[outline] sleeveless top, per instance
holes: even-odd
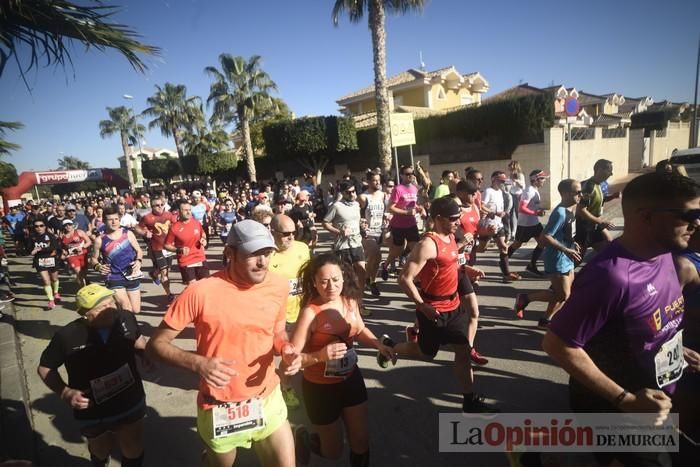
[[[417,278],[421,285],[421,295],[425,302],[433,306],[440,312],[452,312],[458,307],[460,300],[458,293],[458,248],[453,234],[449,234],[449,242],[445,242],[434,232],[429,232],[424,235],[433,241],[437,248],[437,257],[428,261],[420,271]]]
[[[116,280],[125,280],[124,275],[129,273],[131,263],[136,259],[136,252],[129,242],[127,229],[121,227],[121,235],[116,239],[112,239],[105,233],[101,235],[101,256],[110,266],[110,271],[106,278],[107,281]]]
[[[388,196],[382,196],[382,198],[378,200],[373,196],[368,194],[366,195],[367,201],[365,211],[365,218],[368,224],[367,235],[373,237],[381,237],[383,228],[384,220],[385,202]]]
[[[71,235],[63,235],[62,242],[65,248],[68,252],[68,256],[76,256],[83,255],[87,253],[87,249],[84,245],[84,240],[75,229]]]
[[[321,310],[320,305],[309,305],[315,315],[311,325],[315,326],[313,330],[309,329],[309,337],[302,352],[307,353],[317,352],[332,343],[344,342],[348,348],[348,353],[354,353],[353,344],[354,337],[360,333],[364,328],[357,306],[343,298],[343,307],[346,311],[345,317],[341,316],[336,309],[329,309]],[[354,373],[357,368],[355,355],[355,364],[350,363],[349,371],[343,376],[326,376],[329,362],[320,362],[304,368],[304,379],[317,384],[333,384],[341,382]]]

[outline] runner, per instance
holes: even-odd
[[[553,210],[541,237],[541,241],[545,245],[544,252],[545,273],[549,276],[551,288],[527,294],[517,294],[514,308],[517,318],[523,319],[523,313],[527,305],[534,301],[540,301],[548,303],[545,316],[538,321],[538,328],[547,329],[553,316],[569,297],[574,276],[574,265],[581,260],[579,246],[573,241],[576,233],[575,216],[576,207],[582,196],[581,185],[578,181],[571,179],[566,179],[559,182],[558,189],[562,199],[560,204]],[[526,229],[518,229],[519,233]]]
[[[197,402],[197,424],[199,435],[208,448],[202,464],[206,467],[231,467],[236,458],[237,449],[255,447],[263,465],[290,467],[295,466],[294,443],[287,417],[287,412],[273,364],[273,354],[282,354],[286,375],[294,375],[301,367],[301,358],[287,338],[285,330],[286,303],[289,291],[288,280],[267,271],[271,253],[276,248],[272,235],[259,222],[244,220],[234,225],[228,238],[224,253],[229,257],[228,268],[189,286],[169,308],[163,321],[148,344],[149,352],[170,364],[193,371],[201,377]],[[197,347],[196,352],[183,351],[171,342],[190,324],[194,324]]]
[[[362,247],[362,237],[360,231],[360,206],[356,199],[357,195],[355,187],[350,181],[342,181],[338,186],[342,195],[342,199],[332,204],[324,218],[323,227],[335,236],[333,251],[343,260],[352,265],[360,284],[364,285],[366,280],[366,264],[364,251]]]
[[[596,255],[577,276],[569,298],[553,320],[543,342],[544,349],[571,377],[569,385],[571,407],[576,412],[649,412],[665,418],[672,408],[670,396],[674,393],[676,382],[682,375],[684,363],[682,335],[679,331],[684,312],[682,293],[676,276],[670,251],[686,248],[700,217],[700,187],[688,178],[650,173],[639,176],[627,184],[622,201],[624,228],[622,236]],[[615,460],[624,465],[671,465],[666,453],[593,453],[601,465],[611,464]],[[685,358],[686,362],[699,369],[698,362]]]
[[[381,176],[371,172],[368,176],[368,187],[367,192],[360,195],[359,200],[361,209],[364,210],[364,216],[367,226],[364,232],[362,244],[367,260],[367,283],[373,296],[380,296],[380,292],[376,284],[376,278],[381,258],[381,247],[385,224],[385,207],[388,196],[382,191],[381,182]]]
[[[404,166],[401,170],[401,183],[394,188],[389,199],[388,210],[393,215],[389,224],[392,238],[392,242],[389,246],[389,252],[386,261],[382,263],[382,279],[387,282],[389,274],[389,269],[393,267],[394,261],[401,256],[405,248],[410,249],[421,239],[417,226],[416,214],[421,214],[422,208],[417,203],[418,188],[415,184],[415,176],[413,166]]]
[[[92,241],[85,232],[74,225],[73,221],[69,219],[63,220],[64,234],[62,239],[63,257],[67,262],[76,276],[76,281],[79,288],[83,287],[87,285],[87,259],[88,249],[92,245]]]
[[[120,220],[119,211],[113,207],[104,208],[103,217],[105,229],[103,233],[95,239],[91,264],[96,271],[104,275],[107,288],[115,291],[114,297],[121,309],[135,313],[141,313],[140,279],[143,275],[141,271],[143,253],[134,234],[125,228],[120,226]]]
[[[122,202],[117,204],[119,219],[119,225],[124,228],[131,230],[138,226],[138,220],[131,214],[126,210],[126,204]]]
[[[176,253],[183,284],[186,286],[192,283],[209,276],[209,270],[206,260],[205,248],[206,244],[206,236],[202,226],[197,220],[192,218],[192,206],[186,199],[180,201],[178,209],[178,220],[172,225],[167,234],[164,244],[164,250]]]
[[[395,361],[396,357],[392,349],[381,342],[364,324],[359,312],[362,292],[348,264],[333,254],[321,254],[308,263],[302,272],[303,308],[294,330],[292,341],[295,348],[303,348],[303,392],[306,410],[315,432],[312,436],[302,425],[295,430],[295,446],[298,460],[305,466],[309,463],[311,452],[325,458],[338,459],[343,451],[343,425],[346,431],[350,452],[350,467],[369,467],[369,454],[367,393],[363,377],[357,365],[358,358],[353,346],[355,339],[363,344],[377,349],[384,358]]]
[[[613,165],[610,160],[600,159],[594,163],[594,173],[592,177],[582,182],[583,197],[577,208],[576,218],[577,222],[576,230],[577,234],[576,242],[581,246],[581,257],[583,258],[588,247],[593,247],[594,250],[598,251],[611,242],[612,238],[608,230],[614,227],[610,222],[603,220],[602,216],[605,199],[600,184],[610,178],[613,173]],[[608,197],[608,199],[619,197],[619,192]]]
[[[97,284],[92,284],[80,289],[76,296],[77,310],[81,317],[66,325],[56,332],[41,356],[38,371],[40,377],[47,386],[72,408],[82,434],[87,440],[92,466],[107,467],[115,436],[122,454],[121,465],[125,467],[139,467],[143,465],[144,452],[143,433],[143,420],[146,408],[144,389],[135,356],[139,355],[146,367],[150,367],[144,356],[145,340],[132,313],[118,309],[113,296],[115,292]],[[67,385],[57,370],[64,365],[68,375]]]
[[[461,217],[461,209],[455,200],[449,197],[445,197],[432,201],[430,215],[434,221],[435,232],[428,232],[411,253],[399,280],[400,287],[416,305],[416,314],[420,329],[417,342],[407,342],[396,344],[385,335],[382,343],[392,346],[399,357],[429,361],[434,359],[441,345],[450,344],[455,354],[454,371],[463,399],[462,408],[464,412],[492,412],[496,410],[484,401],[483,397],[474,393],[474,376],[469,356],[468,317],[460,301],[458,290],[458,251],[454,236]],[[389,364],[383,353],[377,353],[377,360],[380,366],[385,367]],[[415,283],[416,279],[420,281],[420,290]]]
[[[203,196],[201,192],[197,190],[192,192],[192,200],[191,207],[192,217],[201,224],[207,241],[209,240],[209,227],[211,224],[211,208],[209,204]]]
[[[289,212],[288,215],[294,220],[297,225],[297,229],[296,240],[302,241],[308,245],[312,251],[315,247],[318,239],[318,234],[314,225],[315,215],[309,200],[309,192],[305,190],[300,190],[295,197],[295,204]]]
[[[174,253],[164,249],[165,240],[170,229],[177,219],[173,213],[165,210],[165,199],[162,197],[154,197],[151,202],[151,212],[145,214],[136,228],[135,226],[135,231],[145,239],[148,246],[148,250],[153,266],[150,274],[155,284],[159,284],[163,287],[169,302],[173,300],[174,296],[171,291],[170,286],[169,273],[172,263]]]
[[[545,211],[541,208],[541,200],[539,190],[544,184],[549,174],[539,169],[535,169],[530,174],[530,184],[527,188],[521,195],[519,204],[516,208],[519,212],[515,236],[515,240],[508,248],[507,253],[509,258],[525,243],[534,238],[538,242],[533,250],[529,263],[526,267],[527,271],[537,276],[543,275],[537,268],[536,263],[542,253],[543,247],[540,235],[543,230],[542,224],[540,223],[539,218],[545,215]]]
[[[59,291],[59,280],[57,267],[58,253],[60,246],[58,238],[53,234],[47,231],[47,225],[43,217],[35,217],[32,224],[33,230],[29,237],[29,241],[30,255],[33,256],[33,265],[40,277],[43,284],[43,288],[48,300],[48,310],[55,309],[55,303],[61,301],[61,297]]]
[[[440,184],[435,188],[432,199],[436,199],[450,194],[450,184],[454,179],[454,175],[452,171],[448,170],[444,170],[441,177]]]
[[[2,217],[3,224],[7,227],[8,232],[11,236],[14,243],[16,256],[20,256],[24,251],[26,241],[25,230],[24,232],[26,213],[20,210],[18,205],[10,206],[10,213]]]
[[[485,251],[490,239],[494,238],[500,255],[499,264],[503,277],[503,283],[509,283],[516,280],[520,280],[520,275],[510,271],[509,266],[508,248],[506,242],[506,233],[503,227],[503,218],[506,214],[504,207],[504,201],[502,188],[507,179],[506,175],[501,171],[494,171],[491,178],[492,185],[485,190],[480,210],[485,214],[481,221],[479,234],[480,238],[478,251],[481,252]]]
[[[286,311],[287,333],[291,331],[299,315],[302,289],[298,278],[301,268],[310,258],[310,249],[305,243],[294,240],[296,231],[294,221],[288,216],[281,214],[273,217],[271,221],[271,230],[277,250],[273,252],[270,259],[269,270],[286,278],[289,282],[289,294]],[[281,376],[281,391],[287,407],[294,409],[299,408],[300,402],[288,377]]]

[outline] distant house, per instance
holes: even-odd
[[[433,71],[410,69],[387,79],[391,110],[399,112],[411,112],[417,115],[423,116],[441,113],[471,105],[481,105],[481,95],[488,91],[490,85],[483,76],[477,72],[462,74],[453,66]],[[342,97],[336,101],[343,115],[354,117],[357,128],[376,126],[376,110],[374,97],[375,89],[373,84]]]
[[[178,159],[177,151],[165,148],[154,148],[148,147],[136,148],[130,144],[129,148],[132,151],[130,155],[132,168],[136,171],[134,179],[135,186],[143,186],[142,163],[144,160],[163,159]],[[125,159],[123,155],[117,158],[121,168],[126,169]]]

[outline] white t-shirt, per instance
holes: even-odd
[[[542,209],[540,203],[541,201],[539,191],[534,186],[528,186],[521,196],[520,203],[526,202],[527,208],[534,211],[538,211]],[[528,227],[530,226],[534,226],[540,223],[538,216],[526,214],[520,211],[518,212],[518,226]]]
[[[504,195],[502,190],[497,190],[491,187],[490,187],[485,190],[482,201],[482,205],[486,207],[491,213],[500,213],[504,212]],[[494,226],[498,229],[503,228],[502,218],[497,215],[493,218],[490,218],[486,221],[488,226]]]
[[[121,217],[120,222],[120,226],[123,227],[130,229],[138,225],[138,222],[136,218],[132,215],[128,213],[126,213]]]
[[[510,193],[514,195],[519,196],[523,193],[525,186],[525,176],[521,173],[515,177],[511,176],[512,182],[512,186],[510,189]]]

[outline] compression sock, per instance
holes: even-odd
[[[539,259],[544,249],[539,246],[536,246],[533,251],[531,256],[530,263],[533,269],[534,267],[535,269],[537,260]]]
[[[142,467],[143,463],[144,455],[143,451],[142,454],[137,458],[128,458],[124,456],[122,456],[122,464],[121,462],[122,467]]]
[[[369,450],[364,453],[359,454],[354,452],[351,449],[350,454],[350,467],[369,467]]]
[[[513,254],[515,250],[514,249],[512,244],[508,247],[507,254],[507,255],[509,258],[512,257]]]
[[[49,301],[53,301],[54,299],[53,291],[51,286],[50,285],[46,285],[42,288],[44,288],[45,293],[48,298]]]
[[[508,255],[503,253],[500,254],[499,265],[501,271],[504,276],[508,276],[510,273],[509,268]]]
[[[54,294],[59,292],[59,281],[57,280],[52,282],[52,286],[53,292]]]

